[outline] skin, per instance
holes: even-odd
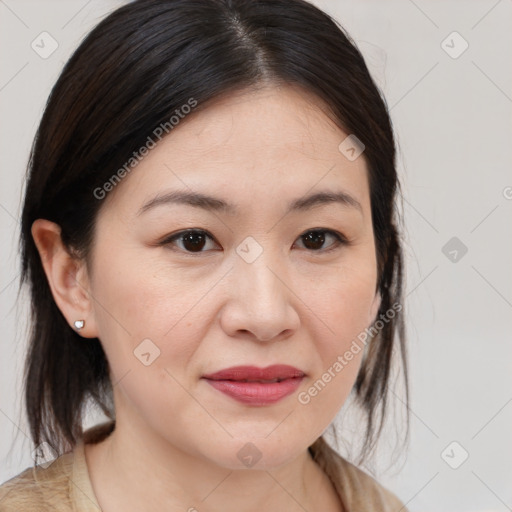
[[[331,121],[313,95],[291,86],[268,87],[219,99],[204,110],[189,115],[105,198],[98,218],[90,264],[72,259],[61,244],[59,226],[39,218],[32,229],[55,300],[72,327],[75,319],[84,319],[83,338],[100,338],[111,368],[117,424],[114,433],[102,443],[86,446],[86,457],[95,494],[104,512],[127,510],[214,511],[342,510],[330,481],[306,450],[327,428],[346,400],[360,368],[362,350],[305,406],[297,396],[312,386],[375,318],[381,300],[376,291],[377,267],[366,162],[362,156],[350,162],[337,148],[347,135]],[[262,367],[277,363],[290,364],[307,373],[298,391],[276,403],[262,407],[241,404],[210,386],[201,375],[244,363]],[[234,203],[239,210],[237,216],[180,204],[161,205],[139,214],[142,205],[162,192],[176,189],[205,193]],[[362,211],[336,203],[323,204],[306,211],[285,213],[287,202],[321,190],[345,191],[360,202]],[[180,239],[162,246],[157,243],[168,235],[193,227],[210,233],[197,253]],[[310,249],[303,235],[316,228],[342,233],[351,243],[337,246],[336,239],[324,230],[325,240]],[[264,250],[256,260],[248,264],[235,250],[250,235]],[[133,352],[148,337],[161,353],[146,367]],[[247,442],[253,443],[263,456],[248,469],[236,455]]]

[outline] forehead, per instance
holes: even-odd
[[[222,97],[201,108],[201,104],[154,147],[114,191],[109,198],[119,207],[129,210],[137,208],[157,193],[178,189],[221,196],[234,204],[274,201],[281,202],[286,198],[295,198],[315,188],[338,190],[343,189],[357,198],[364,208],[368,207],[368,192],[366,164],[363,156],[351,162],[338,148],[348,134],[338,127],[326,113],[326,106],[314,96],[298,88],[290,86],[272,87],[251,91],[244,91]]]
[[[326,114],[327,108],[317,97],[295,86],[285,85],[281,86],[268,86],[262,89],[250,91],[242,91],[222,97],[207,105],[205,109],[197,113],[182,125],[174,137],[168,136],[168,147],[181,152],[186,152],[190,158],[200,159],[204,153],[214,156],[219,160],[247,160],[248,155],[260,161],[271,162],[273,158],[287,157],[293,160],[294,155],[307,158],[328,160],[337,149],[342,132]],[[227,148],[233,149],[229,153],[223,150]]]

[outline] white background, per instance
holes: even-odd
[[[450,1],[438,2],[421,0],[361,1],[318,0],[313,2],[334,16],[355,40],[388,102],[399,145],[399,169],[405,197],[407,277],[406,300],[411,376],[411,443],[402,463],[384,472],[387,460],[386,436],[374,465],[366,468],[400,497],[412,512],[441,511],[460,512],[512,510],[512,208],[512,67],[512,0]],[[0,365],[0,483],[32,464],[27,425],[21,407],[21,381],[26,334],[26,310],[16,303],[19,269],[17,245],[23,178],[30,146],[48,94],[64,63],[82,38],[105,14],[123,2],[91,0],[49,1],[0,0],[0,115],[1,186],[0,193],[0,315],[2,331]],[[30,44],[45,30],[58,42],[58,49],[46,60],[35,53]],[[453,236],[457,237],[469,251],[454,263],[441,250]],[[454,464],[464,449],[470,456],[458,469],[452,469],[440,455],[452,441],[459,443],[447,458]],[[442,46],[454,55],[462,49],[465,41],[470,47],[455,59]]]

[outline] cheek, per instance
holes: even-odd
[[[333,275],[326,286],[318,285],[309,289],[315,290],[309,297],[309,303],[315,314],[315,334],[313,338],[316,352],[319,356],[320,363],[316,369],[315,376],[303,395],[299,397],[299,402],[305,405],[310,404],[320,416],[328,416],[336,413],[345,401],[353,386],[359,370],[365,346],[364,334],[370,323],[370,309],[375,296],[375,284],[376,274],[372,272],[372,266],[363,264],[360,260],[360,264],[346,265],[343,270]]]
[[[366,253],[360,256],[357,254],[334,271],[324,276],[315,283],[311,282],[306,285],[308,290],[307,303],[317,319],[316,324],[321,327],[323,335],[317,338],[323,345],[322,353],[332,354],[345,349],[355,337],[367,328],[372,319],[370,313],[375,296],[376,276],[374,259],[367,257]]]
[[[100,337],[115,377],[119,378],[127,372],[140,367],[143,362],[153,361],[152,367],[184,368],[197,349],[203,334],[201,330],[205,322],[205,312],[201,300],[212,286],[211,278],[199,278],[183,272],[175,272],[163,267],[161,262],[152,262],[142,258],[137,262],[132,255],[103,251],[95,260],[102,263],[96,266],[92,288],[94,299],[94,312]],[[200,310],[202,323],[197,318]]]
[[[363,279],[354,279],[349,282],[342,285],[337,294],[331,297],[331,307],[329,313],[333,323],[332,328],[336,334],[336,338],[339,342],[336,344],[338,349],[343,349],[363,331],[367,328],[371,320],[370,315],[371,306],[375,296],[374,281]]]

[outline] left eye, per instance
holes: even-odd
[[[300,236],[306,249],[315,252],[327,252],[335,249],[341,245],[348,245],[348,241],[342,234],[332,230],[320,229],[309,230]],[[175,234],[163,240],[160,245],[171,246],[180,241],[181,243],[180,249],[186,253],[197,253],[206,252],[202,249],[206,246],[207,239],[214,241],[214,238],[207,232],[203,230],[186,230]],[[326,249],[321,249],[326,240],[326,236],[334,239],[334,242]]]
[[[335,249],[341,245],[347,245],[348,241],[342,234],[335,231],[322,229],[318,229],[314,230],[310,230],[304,233],[299,237],[305,240],[304,244],[306,248],[318,252],[327,252]],[[334,239],[334,243],[330,245],[327,249],[323,249],[317,246],[322,246],[326,239],[326,235],[326,234]]]

